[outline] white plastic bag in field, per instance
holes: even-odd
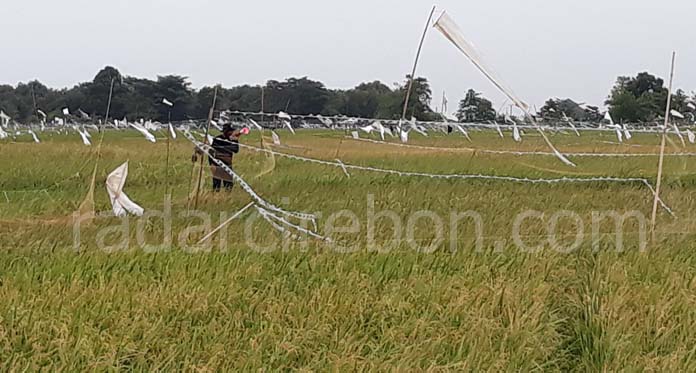
[[[138,216],[142,216],[144,212],[143,208],[132,201],[129,198],[123,191],[124,186],[128,175],[128,162],[126,162],[110,173],[106,180],[106,186],[112,205],[114,215],[120,217],[124,216],[128,213]]]
[[[128,123],[130,126],[138,131],[149,141],[153,143],[157,142],[156,141],[156,138],[145,128],[141,125],[136,123]]]

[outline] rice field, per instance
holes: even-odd
[[[628,370],[692,371],[696,369],[696,262],[693,220],[696,166],[692,157],[666,157],[662,196],[675,215],[659,210],[655,240],[642,247],[643,224],[639,218],[625,219],[620,240],[611,213],[650,217],[653,194],[640,182],[571,182],[534,184],[510,181],[403,176],[314,164],[242,149],[233,166],[261,197],[285,210],[317,213],[317,232],[332,239],[331,243],[300,235],[296,240],[282,235],[250,209],[203,245],[195,244],[212,229],[253,200],[237,184],[231,192],[211,193],[207,168],[197,203],[191,193],[199,170],[191,163],[192,146],[183,136],[171,142],[169,168],[164,133],[151,145],[135,132],[108,132],[99,159],[95,147],[84,147],[77,135],[39,134],[43,143],[35,145],[28,136],[0,143],[0,370],[199,370],[374,370],[605,371]],[[272,147],[277,152],[353,165],[428,174],[478,174],[528,178],[593,177],[644,178],[655,185],[657,157],[571,157],[578,167],[572,169],[547,155],[490,154],[484,150],[547,151],[540,138],[529,132],[521,144],[489,132],[471,132],[472,143],[457,135],[412,136],[409,147],[353,140],[343,131],[278,131],[283,145]],[[638,134],[628,143],[618,145],[612,133],[574,134],[555,133],[551,141],[565,153],[657,153],[659,139],[653,134]],[[103,183],[107,174],[127,160],[130,172],[124,189],[131,199],[158,216],[122,219],[105,214],[112,209]],[[95,219],[76,226],[73,214],[86,198],[96,160]],[[261,147],[259,132],[254,132],[241,143]],[[696,152],[675,142],[669,143],[669,152]]]

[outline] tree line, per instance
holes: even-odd
[[[39,122],[44,112],[50,118],[61,116],[64,107],[73,112],[82,111],[94,119],[103,119],[106,114],[108,98],[112,96],[109,114],[111,118],[146,118],[163,122],[168,120],[177,121],[206,118],[217,89],[217,109],[224,110],[275,113],[281,111],[296,114],[346,115],[351,117],[397,119],[401,117],[409,79],[390,85],[377,81],[363,83],[351,89],[329,89],[321,82],[304,77],[287,79],[283,81],[270,80],[263,85],[244,85],[227,88],[217,85],[193,89],[187,77],[176,75],[159,76],[153,80],[122,75],[115,67],[107,66],[97,73],[92,81],[81,83],[69,89],[52,89],[36,80],[14,86],[0,84],[0,109],[16,121],[24,123]],[[629,122],[651,122],[663,116],[668,93],[663,80],[648,73],[640,73],[634,77],[619,77],[605,102],[615,121]],[[549,99],[537,114],[541,118],[562,120],[567,117],[576,121],[596,122],[604,118],[599,108],[578,103],[570,99]],[[497,111],[490,101],[474,90],[469,90],[459,104],[456,113],[457,120],[484,122],[504,119],[503,114]],[[432,107],[433,94],[426,78],[418,77],[413,80],[413,89],[409,101],[407,117],[425,121],[441,119],[440,109]],[[673,99],[673,108],[683,113],[693,113],[695,97],[677,89]],[[164,99],[174,105],[164,104]]]

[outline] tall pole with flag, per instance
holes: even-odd
[[[171,127],[171,109],[174,104],[165,98],[163,98],[162,103],[167,106],[168,110],[168,127],[166,131],[167,145],[166,157],[165,166],[165,197],[169,192],[169,170],[171,139],[171,135],[169,130]]]
[[[668,92],[667,101],[663,127],[662,132],[660,150],[658,164],[657,177],[651,220],[651,241],[655,242],[656,234],[655,230],[657,213],[657,207],[660,200],[660,195],[662,180],[664,156],[669,120],[671,111],[672,92],[675,64],[676,52],[673,52],[672,54]]]

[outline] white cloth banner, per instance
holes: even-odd
[[[505,86],[490,67],[485,64],[481,56],[477,51],[475,47],[464,38],[461,30],[446,12],[443,12],[439,19],[435,22],[434,26],[464,54],[487,78],[517,106],[525,111],[529,111],[529,105],[520,99],[512,90]]]
[[[530,118],[544,140],[551,149],[556,157],[560,159],[564,164],[575,167],[575,165],[555,148],[541,128],[536,122],[534,118],[529,112],[529,105],[523,101],[509,88],[502,83],[501,79],[498,78],[491,67],[485,64],[482,58],[473,45],[464,38],[462,32],[455,22],[444,11],[434,25],[444,36],[454,44],[456,48],[462,52],[484,75],[521,110]]]

